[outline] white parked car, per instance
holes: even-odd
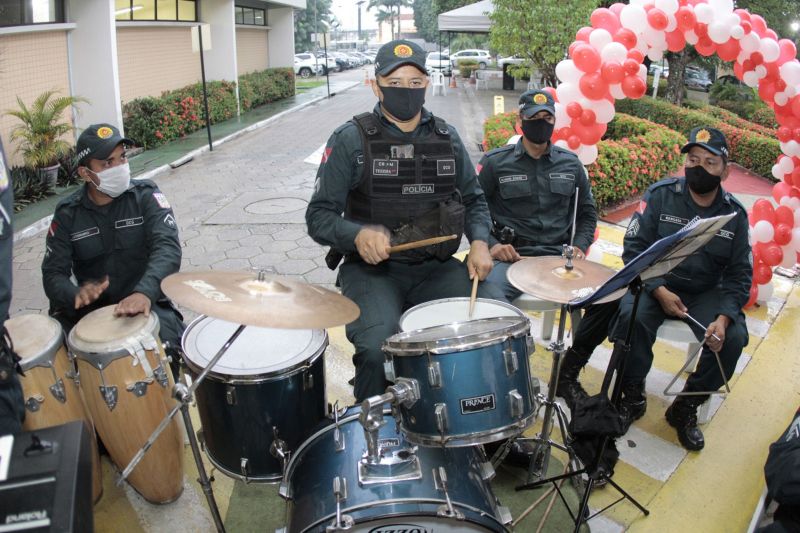
[[[303,78],[307,78],[313,75],[322,73],[324,64],[324,60],[319,60],[311,53],[294,54],[294,70],[296,75]]]
[[[514,65],[518,65],[523,63],[527,61],[526,59],[517,55],[512,55],[514,56],[502,57],[498,58],[497,62],[497,66],[502,69],[505,64]]]
[[[473,60],[477,61],[479,69],[485,69],[491,61],[491,57],[488,50],[472,49],[465,49],[467,50],[462,50],[450,55],[451,64],[453,68],[458,68],[458,60]]]
[[[435,72],[440,72],[447,76],[451,76],[452,70],[449,58],[446,54],[441,54],[438,52],[431,52],[426,56],[425,67],[429,75],[433,74]]]

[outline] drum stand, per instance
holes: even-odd
[[[206,472],[201,453],[197,442],[188,408],[194,393],[210,371],[247,326],[240,325],[189,387],[182,383],[174,384],[173,395],[178,402],[165,417],[123,471],[117,484],[120,485],[131,473],[143,458],[146,453],[180,410],[186,427],[190,444],[199,475],[198,483],[202,486],[213,519],[218,532],[224,533],[225,530],[213,492],[209,478]]]

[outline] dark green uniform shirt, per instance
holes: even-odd
[[[592,243],[597,222],[597,214],[595,204],[585,169],[573,152],[551,145],[539,159],[535,159],[528,154],[521,138],[516,144],[503,146],[485,154],[478,166],[478,179],[485,193],[492,218],[499,225],[513,228],[517,237],[524,240],[522,245],[515,246],[521,255],[543,255],[560,254],[562,244],[569,244],[574,210],[576,187],[579,194],[574,245],[585,252]],[[490,248],[499,242],[492,236],[489,243]]]
[[[10,304],[12,296],[12,264],[13,230],[12,220],[13,210],[13,188],[10,178],[10,171],[7,167],[2,143],[0,143],[0,321],[4,322],[8,317]]]
[[[663,285],[673,292],[689,292],[696,294],[719,287],[719,314],[735,318],[748,300],[752,277],[752,256],[748,238],[749,225],[746,210],[737,199],[720,187],[712,205],[704,208],[697,205],[691,197],[684,178],[670,178],[657,182],[649,187],[637,211],[632,218],[625,235],[622,259],[626,263],[633,259],[657,240],[677,232],[695,218],[706,218],[733,213],[737,214],[706,245],[687,258],[663,277],[646,280],[645,286],[649,293]]]
[[[90,306],[79,311],[80,317],[93,309],[116,303],[137,291],[149,297],[153,305],[163,296],[159,285],[165,277],[180,270],[181,249],[178,237],[178,228],[170,204],[154,183],[148,180],[133,180],[129,189],[106,206],[97,206],[87,197],[86,185],[58,204],[46,238],[46,251],[42,265],[44,291],[51,302],[51,312],[60,311],[69,316],[74,314],[74,300],[80,285],[88,281],[99,281],[107,275],[110,282],[108,289]],[[74,275],[77,285],[69,278]]]
[[[335,130],[326,145],[322,160],[316,176],[315,189],[306,212],[309,235],[318,243],[330,246],[342,252],[356,252],[355,238],[361,228],[361,224],[342,218],[349,192],[358,186],[364,175],[364,159],[361,135],[356,125],[350,121]],[[482,190],[475,177],[475,171],[458,134],[452,126],[448,125],[456,161],[457,176],[456,185],[466,209],[465,233],[469,241],[480,240],[488,242],[490,225],[489,213]],[[420,124],[413,132],[403,132],[383,116],[380,105],[376,104],[373,112],[394,135],[402,139],[413,139],[433,132],[434,123],[431,112],[423,109]]]

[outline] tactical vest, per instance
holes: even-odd
[[[364,174],[360,183],[348,196],[345,212],[345,218],[367,224],[380,224],[392,231],[392,245],[447,234],[457,234],[460,238],[438,245],[394,255],[392,259],[404,261],[420,260],[434,256],[444,260],[457,250],[464,225],[464,211],[456,184],[457,173],[455,156],[448,127],[445,121],[433,116],[434,126],[432,133],[410,140],[394,136],[372,112],[354,116],[353,121],[360,131],[364,156]]]

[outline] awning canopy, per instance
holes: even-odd
[[[458,8],[438,15],[438,26],[440,31],[481,33],[489,33],[491,24],[489,14],[493,12],[494,8],[492,0],[481,0],[479,2]]]

